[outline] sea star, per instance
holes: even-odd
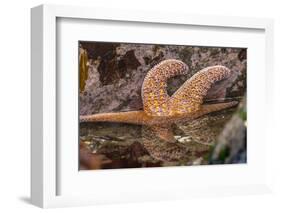
[[[148,129],[153,132],[155,136],[166,142],[176,142],[172,130],[171,125],[176,122],[192,120],[206,114],[228,108],[237,105],[238,101],[232,101],[227,103],[207,104],[203,104],[203,99],[207,94],[208,91],[214,83],[230,77],[231,72],[227,67],[218,65],[205,68],[195,74],[189,79],[170,97],[167,93],[167,80],[174,76],[185,74],[187,73],[188,69],[187,65],[181,61],[173,59],[169,59],[161,62],[150,70],[147,74],[143,82],[142,89],[143,111],[136,111],[94,114],[92,115],[84,115],[80,116],[80,122],[117,122],[144,125]],[[164,151],[162,150],[164,149],[158,150],[156,143],[152,143],[148,140],[144,140],[144,145],[153,157],[157,159],[170,161],[176,159],[185,154],[182,148],[174,143],[170,144],[166,143],[168,148]]]

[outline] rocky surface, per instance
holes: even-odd
[[[229,68],[233,71],[233,76],[228,80],[215,85],[210,91],[206,99],[211,100],[239,97],[243,96],[246,88],[246,58],[245,49],[235,48],[211,48],[183,46],[155,45],[100,43],[88,42],[81,42],[81,46],[87,50],[89,59],[88,77],[86,81],[85,89],[80,94],[80,115],[104,112],[137,110],[142,109],[141,90],[142,82],[148,70],[161,61],[167,59],[179,59],[186,63],[189,67],[189,74],[172,78],[168,83],[168,93],[171,94],[195,73],[208,66],[217,65],[223,65]]]
[[[141,90],[142,82],[148,70],[161,61],[170,58],[182,60],[189,66],[189,73],[184,76],[180,76],[170,79],[168,83],[168,92],[170,95],[195,73],[208,66],[217,65],[225,65],[234,72],[231,78],[220,82],[213,86],[206,97],[204,102],[215,102],[227,99],[231,100],[235,99],[240,101],[246,90],[246,50],[237,48],[212,48],[181,46],[126,44],[81,42],[81,46],[88,52],[88,77],[85,83],[84,90],[80,92],[80,115],[108,112],[142,110]],[[173,126],[174,135],[178,143],[186,149],[187,153],[186,157],[176,162],[164,162],[152,158],[144,148],[142,144],[147,135],[144,135],[143,127],[135,125],[112,123],[86,123],[80,124],[80,144],[85,145],[97,158],[109,160],[106,165],[99,165],[99,168],[125,168],[188,165],[198,165],[214,163],[245,162],[241,156],[237,158],[237,153],[246,155],[246,147],[232,152],[226,147],[228,159],[218,160],[214,153],[221,149],[223,143],[221,133],[233,135],[232,131],[226,130],[229,122],[234,123],[232,116],[237,110],[233,108],[204,116],[188,123],[178,123]],[[246,140],[242,137],[237,139],[246,144]]]
[[[241,163],[247,163],[247,149],[246,124],[247,126],[246,119],[246,100],[244,99],[240,104],[238,109],[236,113],[232,117],[230,121],[226,124],[223,130],[219,135],[217,139],[216,145],[211,156],[210,162],[213,164]]]

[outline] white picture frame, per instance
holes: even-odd
[[[267,109],[273,109],[273,98],[270,92],[273,88],[272,82],[273,76],[273,21],[269,19],[209,16],[140,11],[124,11],[105,8],[91,8],[67,6],[42,5],[31,9],[31,29],[32,79],[32,99],[31,108],[32,116],[31,121],[32,125],[31,170],[31,199],[32,203],[43,208],[123,202],[137,202],[147,200],[181,199],[189,197],[259,193],[270,192],[271,180],[269,153],[261,149],[268,147],[273,129],[271,119],[272,111]],[[255,165],[261,160],[253,160],[245,166],[241,165],[234,165],[223,167],[216,166],[200,168],[168,168],[141,170],[134,169],[110,172],[91,173],[83,172],[83,177],[76,177],[73,173],[73,169],[69,172],[65,170],[65,158],[60,156],[62,148],[73,152],[63,144],[57,145],[58,135],[57,127],[58,111],[57,93],[61,82],[57,77],[58,63],[57,58],[59,45],[57,40],[59,23],[61,19],[72,21],[76,19],[91,21],[98,20],[102,22],[111,21],[121,26],[126,23],[145,24],[152,24],[156,26],[164,26],[166,31],[175,26],[193,26],[207,29],[229,31],[252,31],[260,33],[257,42],[263,42],[259,57],[260,69],[253,61],[250,67],[259,69],[257,76],[249,74],[248,107],[249,112],[248,125],[252,124],[252,132],[261,130],[260,122],[266,124],[264,132],[259,135],[261,139],[249,136],[248,140],[259,140],[257,153],[253,153],[253,159],[262,158],[261,166]],[[218,174],[209,176],[215,184],[208,184],[202,185],[195,179],[200,175],[206,175],[214,172],[212,171],[240,175],[246,179],[226,181],[215,180]],[[74,181],[88,181],[90,176],[98,179],[99,184],[108,184],[109,188],[105,186],[103,192],[97,190],[96,194],[86,194],[87,189],[85,185],[77,186]],[[256,102],[253,89],[258,89],[262,102],[258,107],[254,107]],[[130,177],[140,181],[145,180],[146,182],[138,184],[139,186],[132,190],[133,182],[125,177]],[[116,188],[109,182],[113,180],[119,180],[128,184]],[[156,180],[167,175],[166,179],[149,183],[146,178]],[[261,114],[259,120],[253,116],[255,112]],[[216,45],[218,41],[210,40],[210,46]],[[245,38],[245,47],[249,40],[256,40],[251,38]],[[206,45],[199,40],[193,44]],[[77,162],[77,156],[73,156],[73,163]],[[168,175],[167,171],[173,169],[172,175]],[[66,189],[61,193],[61,184]],[[253,118],[257,120],[256,125],[253,124]],[[152,191],[147,193],[148,186]],[[169,178],[170,184],[165,181]],[[164,35],[162,42],[166,41]],[[123,40],[120,36],[118,42]],[[254,84],[260,82],[260,86]],[[62,177],[67,175],[67,179]]]

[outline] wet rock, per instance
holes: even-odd
[[[118,82],[119,80],[130,76],[130,71],[138,69],[136,68],[141,65],[140,63],[135,56],[134,51],[135,50],[129,50],[122,56],[120,56],[116,55],[116,51],[112,51],[112,56],[109,61],[101,57],[101,62],[98,67],[98,70],[100,74],[100,80],[104,86],[105,85],[106,85]]]
[[[130,154],[133,159],[138,160],[140,157],[148,154],[147,150],[144,148],[142,144],[138,142],[134,142],[130,147]]]
[[[243,49],[239,52],[238,57],[240,61],[242,61],[247,59],[247,53],[246,49]]]
[[[204,158],[200,157],[198,158],[193,161],[193,165],[201,165],[203,160],[203,159]]]
[[[163,162],[160,161],[153,158],[149,155],[143,155],[145,156],[140,156],[142,157],[138,158],[138,160],[141,164],[141,167],[158,167],[163,166]]]
[[[191,141],[191,137],[189,136],[185,137],[180,137],[178,138],[174,137],[176,138],[178,142],[183,143],[187,143]]]
[[[246,158],[247,154],[246,137],[246,100],[244,99],[240,104],[238,111],[231,119],[226,125],[224,129],[218,137],[216,146],[215,146],[210,162],[214,164],[229,163],[246,163],[247,159]]]
[[[80,141],[79,155],[80,169],[91,169],[89,170],[96,169],[100,169],[104,168],[108,165],[112,163],[112,161],[105,156],[106,155],[92,153],[85,143],[81,142]]]

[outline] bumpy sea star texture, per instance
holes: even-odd
[[[189,68],[182,62],[177,60],[173,60],[169,59],[171,60],[166,60],[160,63],[151,69],[146,76],[143,83],[142,88],[142,95],[144,110],[148,115],[157,116],[169,116],[178,114],[189,113],[198,111],[203,102],[203,99],[206,95],[212,84],[225,78],[229,77],[231,73],[229,69],[223,66],[214,66],[206,68],[197,73],[189,79],[170,97],[167,93],[167,80],[172,77],[179,75],[186,74]]]

